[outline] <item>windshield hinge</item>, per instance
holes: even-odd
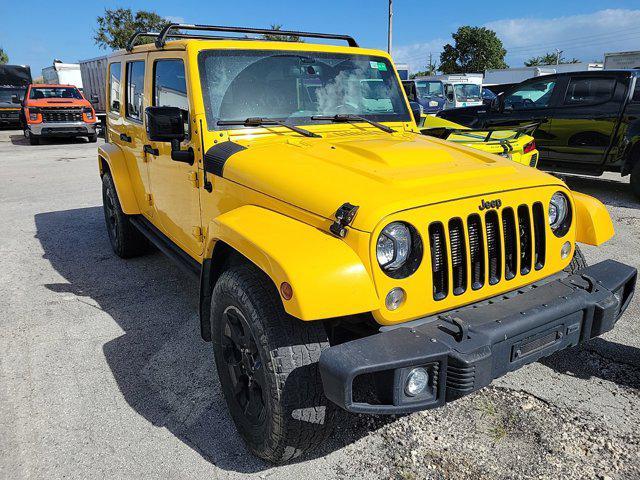
[[[192,235],[196,240],[197,242],[202,243],[204,240],[204,235],[201,227],[199,226],[194,226],[192,229]]]
[[[188,176],[189,180],[192,184],[194,188],[198,188],[198,173],[195,171],[191,171],[193,172],[189,172]]]
[[[336,221],[330,226],[330,231],[336,236],[340,238],[344,238],[347,233],[346,227],[351,224],[359,208],[358,206],[351,204],[347,202],[339,207],[335,214]]]

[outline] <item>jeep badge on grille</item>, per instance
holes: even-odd
[[[500,199],[496,199],[496,200],[487,201],[483,200],[481,200],[481,204],[479,206],[479,210],[485,210],[493,208],[497,209],[501,207],[502,203]]]

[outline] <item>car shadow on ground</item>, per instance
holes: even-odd
[[[103,345],[104,355],[122,394],[132,408],[155,426],[165,428],[208,461],[223,469],[246,473],[258,472],[272,467],[249,454],[237,433],[227,410],[218,381],[210,344],[201,340],[197,315],[198,289],[197,281],[185,274],[158,252],[125,261],[114,255],[108,241],[101,207],[85,208],[37,214],[35,218],[38,238],[44,251],[44,256],[66,282],[44,285],[51,291],[76,295],[107,313],[125,333]],[[310,456],[299,458],[300,462],[326,455],[351,443],[394,419],[387,417],[349,416],[340,412],[337,431],[328,442]]]
[[[13,145],[20,146],[27,146],[31,148],[36,148],[49,145],[80,144],[85,143],[89,143],[87,137],[60,137],[40,138],[40,145],[30,145],[29,141],[21,132],[20,134],[10,135],[10,140]]]
[[[615,383],[622,387],[635,389],[640,391],[640,348],[617,343],[598,337],[581,346],[559,352],[540,361],[544,365],[560,373],[577,377],[583,379],[598,378]]]
[[[562,175],[561,178],[566,182],[570,189],[596,197],[602,202],[607,205],[619,207],[634,208],[640,208],[640,200],[636,198],[631,189],[631,185],[625,181],[595,177],[571,175]]]

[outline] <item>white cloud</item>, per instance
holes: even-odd
[[[526,59],[559,49],[563,50],[564,57],[588,61],[602,60],[605,52],[636,50],[640,49],[640,10],[620,9],[608,9],[586,14],[551,18],[529,17],[493,21],[483,25],[495,31],[502,40],[508,52],[506,60],[511,67],[521,66]],[[400,63],[409,63],[413,69],[420,68],[426,64],[429,52],[433,52],[435,60],[439,60],[439,54],[442,50],[442,46],[452,40],[435,39],[426,42],[394,48],[394,59]]]
[[[167,17],[163,17],[168,21],[174,23],[182,23],[182,24],[186,23],[184,18],[179,16],[165,16]]]

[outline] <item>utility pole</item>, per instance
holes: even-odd
[[[560,63],[561,55],[563,52],[564,51],[557,48],[556,49],[556,65],[559,65]]]
[[[429,55],[429,65],[428,69],[429,75],[434,75],[435,73],[433,68],[432,57],[432,52],[430,52]]]
[[[392,37],[393,15],[393,0],[389,0],[388,26],[388,52],[391,56],[392,46]]]

